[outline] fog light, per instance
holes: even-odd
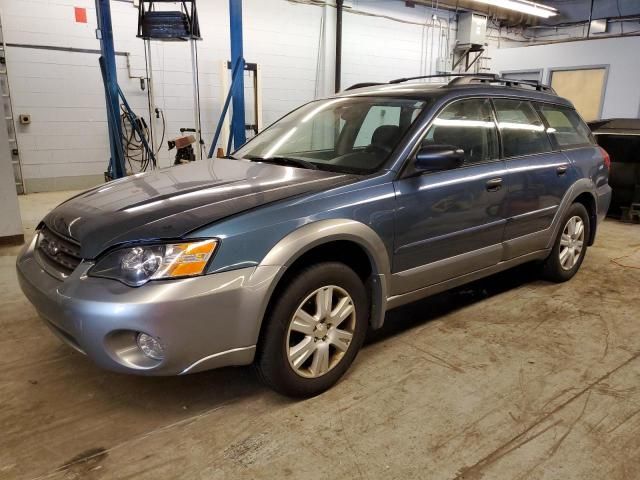
[[[137,344],[141,351],[148,357],[157,360],[163,360],[164,356],[163,346],[157,339],[145,333],[139,333],[136,338]]]

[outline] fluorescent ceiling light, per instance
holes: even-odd
[[[547,18],[557,15],[558,11],[554,8],[537,3],[525,0],[474,0],[477,2],[516,11],[527,14]]]

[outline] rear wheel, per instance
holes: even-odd
[[[586,253],[590,229],[589,215],[583,204],[575,203],[570,207],[563,220],[562,227],[558,234],[553,248],[549,256],[544,263],[544,273],[545,277],[552,281],[561,282],[571,279],[577,272],[581,265]]]
[[[265,383],[277,391],[290,396],[307,397],[317,395],[335,384],[346,371],[354,359],[365,337],[368,321],[369,307],[365,288],[359,276],[346,265],[334,261],[311,266],[297,274],[281,292],[268,318],[259,348],[256,365],[259,374]]]

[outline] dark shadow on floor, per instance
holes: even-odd
[[[519,266],[507,271],[496,274],[459,287],[395,309],[387,313],[383,327],[377,330],[369,331],[365,345],[378,342],[399,334],[414,327],[428,322],[488,298],[540,279],[539,265],[531,263]]]

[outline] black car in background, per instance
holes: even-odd
[[[609,215],[627,222],[640,222],[640,119],[617,118],[589,122],[589,125],[599,145],[603,147],[609,154],[611,159],[611,165],[609,177],[609,184],[613,190],[612,202],[609,211]]]

